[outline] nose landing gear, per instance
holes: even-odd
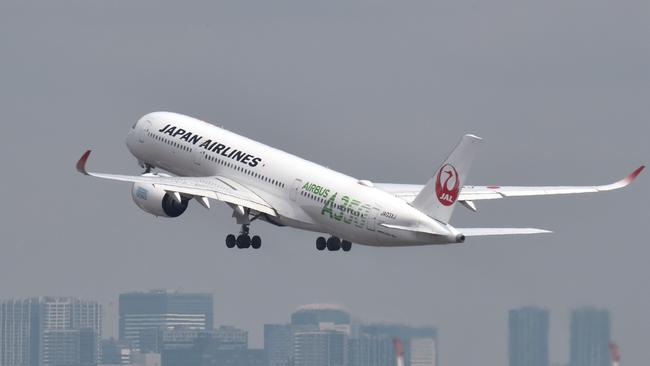
[[[327,239],[323,237],[318,237],[316,241],[316,246],[317,250],[322,251],[326,249],[329,251],[337,251],[342,249],[345,252],[351,251],[352,243],[346,240],[342,240],[337,237],[332,236]]]

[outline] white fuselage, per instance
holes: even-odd
[[[191,117],[170,112],[156,112],[144,116],[134,126],[127,138],[127,147],[142,165],[160,168],[178,176],[223,176],[246,186],[273,207],[277,213],[276,218],[269,215],[261,217],[270,222],[311,231],[325,233],[360,244],[379,246],[397,246],[451,243],[456,242],[457,231],[450,226],[432,219],[403,200],[373,187],[372,183],[354,178]],[[387,227],[383,224],[421,230],[400,230]]]

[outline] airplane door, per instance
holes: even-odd
[[[141,143],[144,143],[148,132],[150,131],[151,127],[151,122],[148,120],[147,119],[144,127],[137,130],[138,137],[138,141]]]
[[[200,150],[202,149],[197,148],[193,148],[192,151],[193,161],[195,165],[200,166],[203,156],[203,151]]]
[[[368,219],[367,224],[367,229],[370,231],[376,231],[377,221],[379,215],[379,211],[380,211],[378,207],[372,207],[370,210]]]
[[[292,189],[290,193],[290,199],[295,202],[297,199],[300,188],[301,186],[302,188],[302,180],[300,179],[296,179],[293,184]]]

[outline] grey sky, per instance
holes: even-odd
[[[341,302],[360,320],[433,324],[440,328],[441,361],[445,365],[506,364],[506,310],[533,303],[552,309],[552,360],[568,360],[568,312],[574,305],[591,304],[612,309],[614,335],[628,364],[642,364],[650,358],[647,336],[650,330],[648,281],[650,176],[646,173],[627,191],[565,198],[512,199],[479,204],[478,215],[459,207],[452,223],[461,226],[535,226],[555,230],[557,234],[534,237],[472,240],[460,246],[393,249],[355,247],[350,254],[316,252],[313,234],[259,224],[252,229],[266,238],[263,251],[226,250],[223,237],[237,228],[222,204],[208,212],[196,204],[178,221],[150,218],[131,203],[128,185],[92,180],[76,174],[72,165],[86,147],[96,150],[89,166],[102,171],[137,173],[139,169],[123,144],[129,126],[143,114],[159,109],[189,114],[352,175],[376,181],[423,183],[464,132],[474,133],[486,139],[469,180],[476,184],[585,184],[609,182],[650,161],[650,3],[644,0],[507,1],[297,1],[159,2],[104,1],[0,2],[0,161],[5,171],[2,183],[0,297],[63,294],[99,299],[107,306],[109,336],[115,332],[116,296],[121,291],[168,288],[214,292],[218,324],[235,324],[250,330],[253,344],[259,346],[263,322],[284,322],[296,305],[318,301]]]

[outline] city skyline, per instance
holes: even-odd
[[[267,349],[278,346],[270,338],[277,337],[279,331],[281,339],[300,338],[291,342],[310,350],[324,342],[331,342],[329,334],[343,334],[356,346],[367,350],[384,343],[391,360],[394,356],[392,349],[392,337],[406,339],[406,364],[419,365],[412,357],[434,360],[438,366],[439,358],[438,332],[434,325],[415,327],[422,330],[412,335],[399,335],[414,331],[399,327],[415,326],[396,323],[362,322],[343,305],[327,303],[302,304],[288,311],[285,323],[274,324],[267,321],[260,325],[264,335],[262,344],[249,344],[249,334],[256,329],[238,330],[239,325],[226,321],[217,324],[218,315],[213,313],[219,306],[213,302],[213,294],[154,289],[128,292],[116,295],[125,308],[119,312],[127,315],[132,308],[139,314],[149,314],[146,321],[148,325],[140,329],[168,329],[174,333],[170,338],[182,345],[184,335],[176,332],[190,332],[188,340],[196,338],[201,333],[216,330],[217,334],[231,332],[245,332],[245,349]],[[609,365],[611,358],[609,346],[614,340],[609,311],[586,305],[570,309],[571,321],[564,326],[570,333],[570,353],[562,359],[550,359],[548,332],[552,322],[550,316],[553,312],[540,306],[527,306],[509,309],[507,322],[503,327],[509,330],[510,346],[503,352],[510,352],[510,366],[543,366],[561,364],[572,366],[590,365],[597,360],[601,366]],[[92,300],[57,296],[37,296],[23,299],[0,299],[0,323],[15,311],[7,310],[20,305],[28,309],[36,305],[40,309],[36,314],[40,314],[41,343],[56,342],[61,336],[70,337],[69,330],[83,330],[93,317],[74,315],[71,310],[83,315],[87,305],[96,304],[90,314],[94,314],[98,332],[90,334],[98,340],[93,344],[99,349],[99,340],[127,341],[130,346],[145,352],[159,352],[158,349],[143,347],[137,337],[162,337],[155,344],[167,338],[163,333],[158,335],[139,332],[135,339],[126,330],[134,327],[119,320],[122,337],[116,339],[111,335],[100,333],[102,328],[109,320],[103,316],[102,306]],[[420,347],[427,344],[425,340],[417,340],[424,334],[430,335],[435,342],[428,356],[422,356],[422,351],[410,350],[408,340],[411,336]],[[197,323],[195,317],[188,317],[183,309],[193,309],[213,321],[208,323]],[[353,351],[348,358],[347,345],[345,364],[355,359],[359,365],[365,365]],[[164,314],[169,311],[175,315],[170,322],[154,314]],[[379,336],[383,334],[393,334],[387,338],[363,338]],[[269,360],[269,366],[282,366],[286,363],[275,363]],[[50,365],[43,356],[39,356],[45,366]],[[205,306],[201,302],[210,306],[210,313],[205,313]],[[420,356],[412,356],[410,352],[419,352]],[[291,356],[293,351],[287,349],[287,354]],[[0,357],[6,358],[6,354],[0,353]]]

